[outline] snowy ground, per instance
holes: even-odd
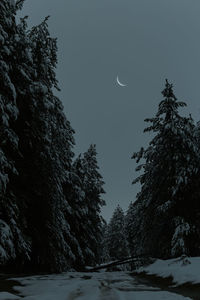
[[[17,300],[21,299],[28,300],[134,300],[163,300],[161,299],[169,300],[190,299],[177,294],[171,293],[166,291],[162,291],[158,288],[149,287],[139,283],[136,279],[123,272],[85,273],[70,272],[57,275],[53,275],[37,276],[12,279],[21,283],[23,285],[14,287],[15,292],[11,293],[4,292],[0,292],[0,300]]]
[[[172,277],[173,281],[176,285],[181,285],[186,283],[199,284],[200,284],[200,257],[194,257],[190,258],[184,257],[186,258],[181,258],[166,260],[157,260],[152,264],[146,267],[143,267],[137,270],[138,273],[144,272],[150,275],[155,275],[163,278]]]

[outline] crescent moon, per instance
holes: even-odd
[[[127,84],[122,84],[119,80],[118,75],[117,78],[117,82],[120,86],[125,87],[126,85]]]

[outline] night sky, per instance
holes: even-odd
[[[196,122],[200,117],[200,0],[194,0],[81,0],[26,0],[24,9],[20,12],[20,16],[29,15],[29,25],[37,25],[48,15],[50,15],[49,26],[52,36],[58,38],[58,65],[57,74],[61,89],[59,97],[63,103],[67,117],[76,132],[75,136],[76,142],[75,150],[76,154],[86,151],[91,143],[95,143],[97,147],[100,171],[104,178],[106,194],[104,198],[107,204],[102,211],[104,217],[108,220],[118,203],[125,211],[130,202],[135,200],[139,187],[131,184],[136,175],[135,170],[135,162],[131,159],[132,153],[140,149],[150,138],[149,134],[142,133],[145,126],[144,119],[148,117],[153,117],[156,112],[158,104],[162,98],[160,92],[164,88],[165,78],[174,84],[175,94],[179,100],[187,102],[188,108],[184,110],[184,114],[191,112]],[[118,75],[121,82],[128,85],[121,88],[116,81]]]

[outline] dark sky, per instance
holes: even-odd
[[[159,102],[162,98],[160,93],[164,86],[165,77],[174,83],[175,93],[179,100],[186,101],[188,105],[186,113],[191,112],[196,121],[200,118],[200,9],[200,0],[194,0],[80,0],[26,0],[23,11],[19,14],[30,16],[30,23],[35,25],[41,22],[45,16],[50,15],[49,25],[52,36],[58,37],[59,61],[57,73],[62,91],[59,96],[64,105],[66,114],[76,132],[75,138],[76,142],[75,153],[85,152],[91,143],[95,143],[97,147],[100,169],[106,183],[105,187],[106,193],[105,198],[107,205],[102,211],[104,217],[108,220],[118,203],[126,211],[130,201],[134,201],[139,187],[130,185],[135,176],[135,164],[131,157],[132,153],[146,143],[149,138],[148,134],[142,134],[145,125],[143,120],[147,117],[152,117],[155,113]],[[128,87],[120,87],[116,82],[117,74],[121,82],[126,83]]]

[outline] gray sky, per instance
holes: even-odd
[[[195,0],[64,0],[27,0],[21,15],[29,15],[31,25],[40,23],[46,15],[50,15],[49,25],[52,36],[58,37],[59,61],[57,73],[62,91],[59,96],[64,105],[66,114],[76,132],[75,136],[76,142],[75,153],[86,151],[91,143],[97,143],[98,158],[100,169],[106,183],[105,187],[106,193],[105,198],[107,205],[102,211],[104,217],[108,220],[118,203],[126,211],[130,201],[134,201],[139,187],[130,185],[135,176],[135,162],[130,159],[133,152],[137,150],[149,140],[148,134],[142,134],[145,126],[143,119],[154,116],[160,100],[165,78],[174,83],[175,93],[179,100],[186,101],[188,105],[186,112],[191,112],[195,120],[200,119],[200,104],[199,100],[200,74],[200,1]],[[117,74],[121,82],[126,83],[128,87],[119,87],[116,82]]]

